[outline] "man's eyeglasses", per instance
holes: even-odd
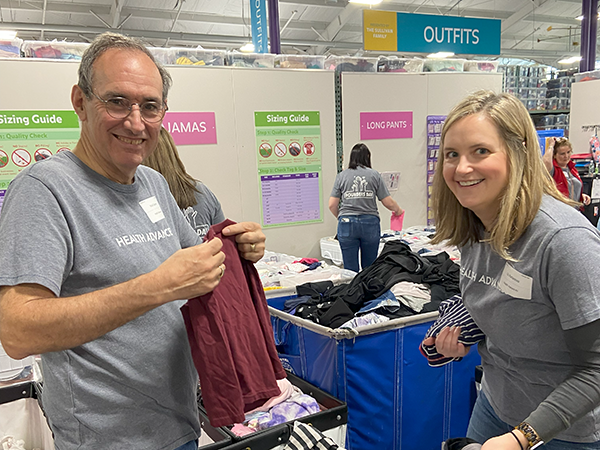
[[[140,103],[135,103],[123,97],[113,97],[105,100],[92,91],[92,94],[100,101],[104,103],[107,113],[112,117],[116,119],[123,119],[127,117],[131,114],[133,105],[137,105],[139,109],[142,119],[147,122],[152,123],[161,121],[168,108],[165,104],[153,101],[148,101]]]

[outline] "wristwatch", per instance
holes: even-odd
[[[531,425],[525,422],[522,422],[514,428],[524,434],[528,442],[528,449],[533,450],[543,445],[544,441],[539,437],[537,433]]]

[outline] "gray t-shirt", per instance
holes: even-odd
[[[523,235],[510,247],[509,252],[518,262],[507,262],[493,252],[487,243],[478,243],[462,248],[460,285],[465,306],[487,338],[479,345],[484,371],[483,389],[500,418],[513,426],[524,420],[534,411],[539,414],[545,407],[537,408],[558,386],[562,385],[557,391],[566,387],[564,383],[575,368],[575,359],[565,335],[600,318],[600,277],[596,274],[600,263],[600,240],[598,232],[585,217],[569,206],[546,195],[538,213]],[[600,441],[600,406],[596,408],[557,435],[557,439],[578,442]],[[582,405],[571,403],[573,397],[564,392],[560,402],[565,417]]]
[[[225,218],[219,201],[212,191],[200,181],[196,181],[196,187],[198,191],[194,194],[197,201],[196,205],[183,209],[183,212],[188,222],[196,232],[201,239],[207,234],[210,227],[225,220]]]
[[[341,198],[341,203],[338,216],[351,215],[372,215],[379,216],[376,199],[382,200],[390,195],[386,185],[378,171],[358,165],[357,169],[347,169],[339,173],[336,177],[330,197]]]
[[[195,245],[199,240],[176,204],[163,177],[151,169],[140,165],[132,185],[123,185],[113,182],[93,171],[70,152],[63,152],[28,167],[15,178],[8,188],[0,217],[0,285],[9,286],[25,283],[43,285],[60,297],[76,296],[118,284],[153,270],[180,248]],[[185,326],[179,309],[183,301],[176,301],[158,307],[95,340],[72,349],[42,354],[44,378],[43,405],[53,431],[57,450],[83,449],[173,449],[199,436],[200,432],[196,403],[197,375],[193,364]]]

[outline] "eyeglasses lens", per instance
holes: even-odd
[[[139,103],[131,103],[128,99],[121,97],[114,97],[106,100],[99,97],[96,93],[92,92],[97,99],[104,103],[107,113],[112,117],[118,119],[123,119],[127,117],[131,114],[133,105],[137,105],[144,121],[149,122],[159,122],[163,118],[166,108],[163,104],[156,102],[150,101]]]
[[[162,119],[164,110],[160,104],[156,102],[144,102],[140,104],[130,102],[126,99],[120,98],[115,98],[113,99],[108,99],[105,103],[107,111],[113,118],[122,119],[127,117],[131,113],[133,104],[137,104],[141,115],[144,120],[148,122],[157,122]]]

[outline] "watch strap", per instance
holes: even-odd
[[[545,443],[539,436],[535,430],[531,425],[526,422],[522,422],[514,428],[524,434],[528,442],[528,449],[533,450],[539,447]]]

